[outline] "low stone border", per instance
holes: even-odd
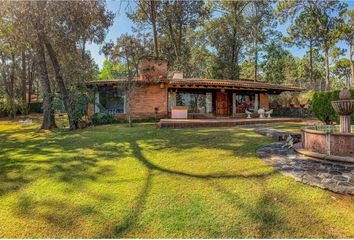
[[[294,145],[294,150],[299,153],[310,157],[326,160],[331,161],[337,161],[341,162],[350,163],[354,164],[354,157],[347,157],[331,155],[323,154],[317,152],[313,152],[302,148],[302,143],[297,143],[299,144]]]
[[[161,119],[157,126],[161,128],[187,128],[210,127],[227,127],[243,125],[244,126],[250,125],[261,124],[281,122],[302,122],[304,119],[296,118],[253,118],[249,119],[245,118],[244,119],[230,118],[218,118],[214,119]]]
[[[283,137],[284,135],[288,135],[289,133],[288,131],[271,128],[260,126],[262,127],[254,126],[254,131],[257,133],[267,136],[269,136],[278,140],[279,140],[279,137]]]
[[[354,166],[349,164],[341,163],[336,163],[312,158],[298,154],[291,149],[282,149],[283,142],[277,142],[270,145],[258,148],[257,151],[257,157],[263,160],[266,164],[271,166],[278,170],[283,174],[291,177],[300,182],[332,191],[337,193],[354,195]]]

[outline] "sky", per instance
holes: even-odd
[[[132,30],[133,24],[131,20],[127,17],[126,12],[131,11],[137,6],[132,0],[120,0],[114,1],[110,0],[112,1],[107,1],[107,5],[108,9],[116,14],[113,25],[109,29],[105,41],[108,42],[111,40],[114,41],[123,34],[132,34]],[[98,65],[101,70],[105,57],[100,51],[101,46],[94,44],[89,44],[87,49],[91,52],[91,55],[94,59]],[[286,47],[294,56],[301,57],[306,53],[307,49],[300,48],[293,46],[295,47]],[[288,22],[278,26],[278,30],[282,32],[286,36],[286,30],[290,23]],[[346,1],[349,9],[354,9],[354,0]],[[342,48],[346,48],[345,44],[339,41],[338,46]]]

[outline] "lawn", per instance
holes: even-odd
[[[255,133],[249,128],[233,127],[225,128],[177,129],[157,129],[153,124],[137,124],[132,130],[123,125],[102,126],[77,131],[37,132],[38,125],[23,128],[16,122],[0,121],[0,238],[117,238],[121,237],[146,238],[156,237],[163,238],[255,238],[259,237],[268,238],[319,238],[354,237],[354,198],[333,193],[296,182],[291,178],[282,175],[256,158],[255,153],[257,147],[271,143],[272,139]]]
[[[311,121],[304,122],[300,122],[284,123],[273,123],[263,124],[264,127],[266,127],[278,129],[290,132],[291,133],[300,134],[301,132],[301,128],[310,125],[320,125],[321,123],[321,122],[313,120],[309,120]]]

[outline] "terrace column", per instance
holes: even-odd
[[[100,102],[99,97],[99,93],[97,90],[95,93],[95,102],[94,113],[99,113],[100,111],[99,106]]]
[[[206,95],[206,112],[207,114],[211,114],[213,112],[212,105],[212,94],[211,92],[207,92]]]
[[[175,107],[176,105],[176,92],[171,91],[173,92],[168,92],[168,111],[171,112],[172,107]]]
[[[236,113],[236,93],[232,93],[232,114],[235,115]]]
[[[254,111],[257,111],[259,107],[259,96],[256,92],[255,96]]]

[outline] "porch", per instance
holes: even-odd
[[[246,117],[245,110],[248,110],[256,113],[259,108],[269,109],[269,97],[267,91],[252,90],[254,91],[246,90],[218,89],[194,88],[168,88],[168,112],[171,116],[172,108],[185,106],[188,110],[188,118],[192,119],[224,117],[241,118]]]
[[[300,118],[256,118],[246,119],[224,118],[216,118],[214,119],[161,119],[158,125],[161,128],[187,128],[210,127],[226,127],[242,125],[250,125],[270,123],[281,122],[300,122],[304,120]]]

